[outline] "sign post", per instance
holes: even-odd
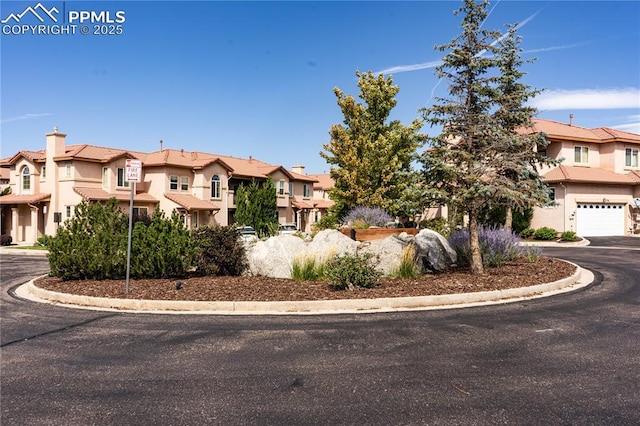
[[[132,183],[130,196],[129,219],[128,239],[127,250],[126,284],[126,292],[128,295],[129,289],[130,265],[131,252],[133,217],[133,206],[136,183],[141,181],[142,164],[140,160],[128,159],[127,158],[125,166],[125,181]]]

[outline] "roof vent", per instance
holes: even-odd
[[[569,125],[572,126],[573,126],[573,122],[574,114],[570,114],[569,117]]]

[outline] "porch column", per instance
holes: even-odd
[[[34,245],[36,243],[38,238],[39,220],[38,211],[39,213],[39,208],[35,206],[30,206],[31,224],[32,237],[31,241]]]
[[[11,208],[11,236],[14,243],[18,243],[18,229],[19,231],[18,222],[19,218],[18,207],[15,207]]]

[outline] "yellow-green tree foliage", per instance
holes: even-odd
[[[390,112],[396,105],[396,95],[400,88],[393,84],[392,76],[376,75],[371,72],[361,73],[357,71],[360,103],[352,95],[346,95],[338,88],[333,89],[344,117],[343,124],[336,124],[331,127],[329,143],[323,145],[324,151],[319,154],[331,165],[330,174],[334,182],[334,187],[330,190],[329,197],[336,202],[336,214],[340,217],[356,206],[373,207],[381,208],[393,215],[405,213],[417,207],[411,204],[411,197],[415,192],[412,187],[413,178],[412,161],[416,159],[417,149],[423,145],[426,137],[418,131],[422,126],[421,120],[416,119],[408,126],[404,126],[399,120],[389,121]]]

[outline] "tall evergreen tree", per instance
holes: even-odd
[[[267,179],[265,182],[259,183],[253,179],[248,185],[241,184],[236,191],[236,210],[234,218],[237,223],[250,226],[254,228],[259,237],[272,235],[276,232],[278,224],[278,214],[275,184],[272,179]]]
[[[511,231],[514,208],[521,212],[532,207],[537,203],[548,201],[547,186],[543,183],[538,171],[539,165],[554,165],[558,162],[542,154],[548,142],[542,133],[533,133],[533,118],[537,113],[537,109],[526,105],[527,101],[541,92],[521,82],[525,74],[521,67],[526,63],[534,62],[535,58],[525,61],[521,58],[521,37],[517,35],[517,25],[507,25],[508,32],[500,38],[496,55],[498,68],[500,73],[496,90],[496,100],[499,106],[494,115],[498,124],[504,132],[504,140],[496,142],[496,156],[502,160],[499,164],[497,178],[502,186],[502,198],[501,202],[506,210],[505,229]]]
[[[438,136],[431,138],[431,147],[423,157],[426,181],[429,183],[427,193],[433,200],[450,204],[454,209],[467,212],[470,237],[471,273],[483,273],[483,268],[478,237],[478,214],[485,203],[494,196],[498,189],[495,183],[487,179],[487,175],[495,170],[496,162],[490,151],[496,137],[501,137],[501,133],[491,113],[495,105],[493,87],[497,78],[489,73],[496,65],[496,60],[491,56],[496,50],[492,43],[497,37],[497,33],[482,29],[482,25],[487,16],[487,1],[464,0],[464,5],[454,13],[463,15],[462,32],[449,43],[435,47],[440,51],[447,51],[440,66],[436,68],[436,76],[449,82],[449,98],[437,98],[434,106],[423,109],[424,120],[433,125],[442,126],[442,131]]]
[[[436,75],[449,81],[449,98],[437,98],[434,106],[423,110],[424,119],[432,125],[442,125],[442,133],[431,140],[431,147],[422,158],[427,182],[431,184],[425,194],[435,201],[449,204],[453,209],[467,212],[470,241],[472,273],[482,273],[483,269],[478,237],[478,221],[481,210],[497,206],[515,206],[522,209],[533,206],[545,198],[545,186],[537,171],[538,164],[553,162],[536,151],[536,146],[546,146],[544,135],[525,131],[531,127],[535,109],[525,106],[526,101],[539,92],[520,82],[524,74],[520,69],[523,64],[519,48],[520,40],[516,35],[517,26],[510,26],[507,35],[501,36],[498,32],[481,29],[487,15],[488,1],[464,0],[462,7],[454,13],[464,14],[461,33],[446,45],[436,46],[439,50],[448,52],[443,59],[443,64],[436,69]]]
[[[335,183],[328,196],[337,203],[332,211],[340,218],[356,206],[381,208],[393,215],[412,213],[419,207],[411,192],[413,178],[411,164],[417,157],[417,149],[424,144],[425,136],[418,132],[422,125],[419,119],[415,119],[408,127],[395,120],[388,122],[390,113],[397,103],[395,97],[399,90],[398,86],[393,85],[392,77],[376,76],[370,71],[366,73],[355,72],[358,79],[359,97],[364,103],[359,103],[350,95],[346,95],[338,88],[333,89],[344,117],[343,124],[333,125],[330,131],[330,142],[323,145],[324,151],[319,154],[332,166],[330,174]]]

